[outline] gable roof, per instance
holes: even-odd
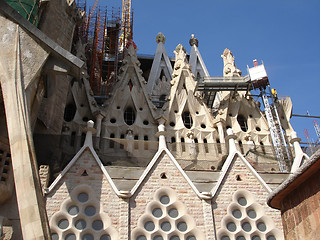
[[[271,189],[262,178],[251,165],[244,157],[236,148],[234,142],[235,135],[232,135],[233,132],[227,131],[229,140],[229,154],[222,168],[221,174],[216,185],[215,186],[211,191],[212,195],[212,198],[216,196],[218,192],[222,187],[224,179],[225,179],[230,171],[232,171],[232,166],[234,162],[238,159],[239,159],[243,162],[246,167],[259,182],[269,193],[272,191]]]
[[[63,170],[56,178],[52,184],[46,189],[44,190],[45,194],[47,194],[51,192],[63,178],[71,168],[78,160],[82,154],[86,149],[89,149],[94,159],[98,165],[103,174],[107,179],[110,185],[114,191],[118,196],[122,196],[122,193],[117,189],[110,176],[103,165],[97,154],[93,148],[92,143],[92,131],[94,131],[93,125],[93,121],[88,121],[87,133],[84,145],[83,146],[77,153]]]
[[[117,84],[116,84],[114,92],[109,100],[107,100],[107,104],[109,104],[109,107],[112,106],[117,99],[117,97],[122,99],[125,97],[130,98],[134,98],[133,101],[135,103],[134,99],[140,97],[145,100],[147,106],[153,118],[156,119],[157,117],[155,109],[156,109],[148,95],[146,88],[146,82],[142,75],[142,71],[140,68],[140,63],[137,57],[136,51],[132,42],[126,50],[125,48],[125,56],[123,60],[121,68],[119,70],[119,75],[117,79]],[[122,92],[126,87],[131,87],[130,91],[136,87],[136,92],[130,96],[125,96]]]

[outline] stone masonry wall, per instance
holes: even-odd
[[[74,32],[76,20],[75,11],[72,6],[69,5],[67,0],[51,0],[45,8],[43,13],[40,19],[39,28],[44,33],[62,47],[67,50],[71,52],[72,43]]]
[[[282,202],[282,218],[285,236],[286,236],[286,239],[301,239],[305,240],[312,239],[320,239],[320,173],[319,169],[315,174],[305,181],[308,184],[302,184],[296,189],[285,197]]]
[[[120,203],[121,201],[110,186],[108,181],[101,170],[91,153],[87,148],[75,163],[52,191],[47,195],[46,199],[48,219],[50,220],[54,213],[60,210],[60,207],[63,201],[69,198],[69,195],[76,186],[83,184],[89,185],[102,205],[103,209],[103,212],[107,213],[111,220],[113,228],[114,226],[118,231],[119,227]],[[85,169],[88,175],[89,176],[82,176]]]
[[[155,165],[144,180],[142,184],[138,189],[135,195],[130,198],[131,221],[130,224],[131,231],[135,229],[140,216],[144,214],[146,210],[146,206],[149,202],[153,200],[156,191],[161,188],[169,188],[173,189],[176,194],[178,200],[182,202],[185,206],[189,215],[194,219],[196,223],[196,227],[204,234],[206,234],[205,229],[205,224],[203,206],[202,200],[199,198],[190,186],[181,173],[167,155],[163,155],[160,160]],[[167,177],[166,179],[161,179],[161,173],[165,173]],[[212,218],[212,213],[210,217]]]
[[[234,193],[238,190],[244,189],[250,192],[254,195],[256,202],[263,206],[266,215],[272,218],[276,226],[280,230],[282,230],[280,211],[271,208],[266,204],[266,200],[269,193],[260,183],[257,179],[252,173],[245,165],[242,160],[238,157],[233,163],[230,170],[222,184],[222,188],[218,191],[218,195],[214,202],[214,215],[217,232],[221,227],[221,221],[223,217],[227,214],[227,208],[232,201],[232,197]],[[240,177],[240,181],[238,177]]]

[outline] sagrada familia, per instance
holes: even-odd
[[[73,1],[52,0],[47,3],[43,1],[36,23],[31,21],[16,10],[15,5],[0,1],[0,79],[1,87],[0,110],[0,239],[109,240],[283,240],[288,231],[283,226],[280,211],[267,205],[268,195],[310,158],[301,149],[298,138],[289,122],[292,108],[290,98],[280,99],[273,93],[266,93],[269,86],[267,78],[259,78],[255,83],[252,75],[244,75],[236,66],[234,56],[229,49],[222,50],[221,77],[210,77],[199,50],[199,41],[192,35],[188,51],[179,43],[174,51],[175,58],[169,58],[165,46],[165,37],[160,32],[156,37],[157,45],[154,56],[149,57],[137,54],[137,45],[131,39],[121,51],[121,59],[109,74],[96,81],[96,73],[88,63],[91,56],[79,35],[78,27],[83,18],[83,12],[78,9]],[[262,101],[258,101],[251,91],[262,91]],[[254,64],[253,71],[263,66]]]

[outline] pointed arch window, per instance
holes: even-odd
[[[127,125],[131,125],[135,122],[136,114],[133,108],[131,107],[127,107],[124,113],[124,120]]]
[[[247,132],[248,128],[247,119],[242,115],[238,115],[237,118],[237,120],[239,124],[242,131]]]
[[[189,111],[185,111],[184,113],[183,111],[182,118],[183,122],[186,128],[190,129],[191,128],[193,124],[193,120],[191,115]]]

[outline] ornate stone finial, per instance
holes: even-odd
[[[96,133],[96,130],[94,128],[94,122],[91,120],[90,119],[87,123],[87,127],[83,130],[86,131],[86,136],[84,145],[92,147],[93,146],[92,143],[92,135]]]
[[[156,42],[158,43],[162,42],[164,45],[165,43],[166,38],[165,37],[160,31],[156,37]]]
[[[236,68],[234,57],[232,53],[229,49],[226,48],[221,56],[223,58],[224,64],[223,75],[226,76],[236,76],[240,77],[242,73],[237,67]]]
[[[186,53],[186,49],[180,44],[176,47],[175,52],[178,53],[179,53],[181,49],[182,49],[184,53]]]
[[[197,38],[194,37],[194,34],[192,34],[190,39],[189,42],[190,46],[196,45],[198,47],[199,42]]]

